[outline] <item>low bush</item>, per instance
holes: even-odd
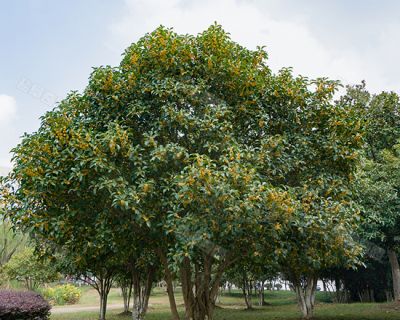
[[[41,291],[43,295],[50,303],[54,305],[75,304],[79,302],[82,293],[80,289],[74,286],[69,284],[61,285],[51,288],[46,288]]]
[[[0,292],[0,319],[5,320],[45,320],[49,319],[51,306],[49,304],[40,294],[34,292],[28,291],[16,291],[4,290]]]

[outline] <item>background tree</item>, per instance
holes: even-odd
[[[370,95],[365,88],[365,82],[358,86],[348,87],[347,93],[342,99],[359,110],[359,116],[366,123],[365,142],[365,159],[360,167],[356,182],[356,199],[363,207],[364,222],[361,226],[360,232],[362,237],[387,250],[387,254],[392,270],[393,288],[395,300],[400,300],[400,272],[398,258],[399,212],[399,179],[397,174],[398,170],[398,149],[397,144],[400,137],[400,98],[395,92],[383,92],[377,95]]]
[[[226,273],[224,279],[237,287],[242,289],[242,291],[247,309],[252,309],[253,305],[252,296],[258,293],[258,306],[264,306],[268,304],[265,300],[265,287],[267,280],[271,280],[278,275],[278,271],[277,266],[272,258],[266,261],[261,260],[262,255],[257,250],[252,257],[247,257],[236,262]]]
[[[5,265],[18,250],[24,248],[27,242],[27,237],[19,233],[15,233],[12,229],[12,225],[5,220],[0,222],[0,269]],[[1,212],[0,215],[1,218]]]
[[[342,265],[348,267],[359,263],[360,248],[353,238],[355,226],[359,218],[358,211],[351,197],[351,180],[358,162],[359,152],[363,144],[362,135],[363,127],[357,113],[358,109],[348,102],[334,103],[332,96],[338,87],[338,83],[324,79],[310,80],[300,77],[294,77],[289,69],[284,69],[276,77],[270,96],[264,96],[266,109],[264,116],[266,120],[259,132],[261,147],[258,169],[263,175],[277,190],[269,195],[278,205],[270,208],[271,215],[268,220],[274,230],[265,235],[266,244],[274,249],[282,269],[295,288],[304,317],[312,317],[316,285],[319,273],[327,266]],[[315,86],[315,91],[309,89]]]
[[[393,285],[394,298],[397,302],[400,298],[400,271],[397,254],[399,247],[400,223],[400,198],[399,194],[400,190],[400,145],[395,145],[389,150],[385,150],[376,155],[379,161],[365,160],[358,175],[357,186],[359,193],[359,201],[363,205],[365,212],[365,221],[361,228],[361,233],[367,240],[372,241],[379,246],[386,249],[391,268]]]
[[[11,280],[15,280],[22,281],[27,290],[36,290],[40,285],[51,282],[60,278],[60,274],[56,272],[56,270],[49,261],[45,261],[39,260],[37,256],[35,256],[33,248],[26,248],[19,252],[12,256],[12,257],[4,267],[5,272]]]

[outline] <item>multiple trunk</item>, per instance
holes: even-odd
[[[33,291],[37,288],[38,285],[35,280],[31,277],[26,277],[25,280],[25,285],[28,290]]]
[[[133,283],[132,278],[130,281],[121,285],[121,290],[123,298],[124,306],[124,313],[129,313],[130,303],[130,302],[132,295],[132,289]]]
[[[85,276],[81,277],[81,280],[85,282],[89,285],[93,287],[98,293],[100,298],[99,320],[105,320],[106,318],[107,303],[108,295],[110,291],[113,281],[113,273],[108,270],[104,270],[95,275]]]
[[[260,281],[259,284],[258,290],[259,298],[259,306],[263,306],[267,305],[266,301],[265,300],[264,283],[265,283],[264,281]]]
[[[107,303],[108,295],[110,291],[112,284],[112,275],[106,272],[104,275],[102,273],[98,278],[97,277],[95,282],[94,287],[98,292],[100,297],[100,303],[99,320],[105,320],[106,318]]]
[[[188,257],[184,258],[180,271],[185,309],[185,320],[212,320],[220,282],[223,272],[227,266],[227,262],[221,262],[214,273],[212,269],[214,260],[212,255],[204,254],[200,263],[192,263]],[[133,305],[132,320],[143,320],[148,308],[148,304],[154,278],[155,270],[150,268],[143,279],[139,272],[133,272],[132,282],[127,286],[121,287],[124,300],[124,312],[128,312],[133,286]],[[318,277],[314,275],[309,275],[301,279],[291,279],[303,318],[312,319],[315,302],[315,295]],[[100,303],[99,320],[105,320],[107,305],[107,300],[112,284],[112,275],[106,272],[96,277],[91,284],[98,292],[100,297]],[[167,289],[173,320],[180,320],[174,295],[173,278],[166,256],[161,253],[160,257],[164,270]],[[396,252],[388,249],[388,255],[392,271],[394,300],[400,302],[400,268]],[[242,288],[247,308],[252,309],[251,285],[244,273]],[[264,296],[264,283],[260,283],[259,292],[259,305],[265,305]],[[336,281],[337,291],[340,292],[340,287]]]
[[[242,278],[242,290],[245,301],[246,306],[247,310],[252,309],[252,285],[247,276],[246,272],[244,270]]]
[[[313,275],[307,275],[303,280],[297,279],[292,280],[293,285],[298,301],[298,303],[304,319],[311,319],[313,316],[314,307],[315,303],[315,294],[318,280],[317,276]]]
[[[374,290],[370,288],[366,288],[362,290],[358,290],[358,297],[361,303],[362,302],[375,302],[374,291]]]
[[[145,273],[145,278],[141,278],[142,274],[138,272],[133,272],[133,305],[132,320],[143,320],[147,311],[149,299],[154,279],[155,272],[154,268],[149,268],[146,275]]]
[[[181,274],[182,290],[185,308],[185,320],[212,320],[214,312],[216,298],[218,294],[220,281],[224,271],[229,264],[228,260],[220,261],[218,266],[213,269],[214,259],[212,252],[206,253],[194,263],[187,257],[184,258],[180,272]]]
[[[393,285],[394,301],[400,302],[400,269],[398,260],[396,252],[391,249],[388,249],[388,255],[392,273]]]

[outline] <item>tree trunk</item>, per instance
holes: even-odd
[[[146,275],[146,279],[141,279],[141,274],[135,270],[133,273],[133,305],[132,320],[143,320],[146,314],[148,307],[149,298],[150,296],[155,272],[153,268],[149,268]]]
[[[100,307],[99,316],[99,320],[105,320],[106,318],[107,301],[108,297],[108,293],[102,292],[104,293],[100,293]]]
[[[128,299],[127,310],[129,312],[130,303],[132,296],[133,284],[132,280],[129,287],[128,295]]]
[[[173,283],[173,277],[168,265],[168,261],[166,256],[162,250],[158,250],[158,255],[164,268],[165,279],[169,301],[171,312],[172,320],[180,320],[180,317],[178,312],[175,298],[174,294]]]
[[[388,254],[389,260],[391,267],[393,284],[394,300],[394,301],[399,302],[400,300],[400,269],[398,260],[396,252],[391,249],[388,249]]]
[[[335,283],[336,302],[339,303],[343,302],[342,301],[340,291],[341,288],[340,279],[337,277],[336,276],[334,281]]]
[[[182,264],[180,272],[181,276],[182,290],[183,297],[185,308],[185,319],[190,320],[188,319],[193,319],[194,311],[194,306],[195,302],[192,284],[192,275],[190,263],[188,258],[186,257],[185,257]]]
[[[229,264],[228,259],[220,260],[218,267],[214,269],[212,268],[214,260],[214,249],[203,255],[202,259],[197,259],[195,264],[187,257],[185,257],[181,266],[181,272],[182,290],[185,307],[185,320],[212,320],[217,296],[222,275],[224,271]]]
[[[311,319],[313,316],[314,307],[315,303],[315,295],[317,284],[318,277],[312,275],[308,275],[303,282],[299,279],[293,279],[293,286],[298,300],[298,304],[302,313],[304,319]]]
[[[106,315],[107,305],[108,295],[112,285],[112,275],[106,272],[105,276],[101,274],[99,277],[96,277],[96,281],[94,286],[97,291],[98,291],[100,298],[99,320],[104,320],[106,319]]]
[[[264,281],[262,281],[258,284],[260,285],[259,290],[259,306],[264,306],[268,303],[265,302],[265,296]]]
[[[244,270],[242,278],[242,291],[244,296],[246,307],[248,310],[252,309],[252,298],[250,286],[247,276],[246,272]]]
[[[88,276],[89,275],[83,275],[80,279],[92,287],[99,293],[100,300],[99,320],[105,320],[106,316],[107,304],[108,295],[110,291],[113,281],[113,272],[109,270],[105,270],[103,269],[97,274],[92,275]],[[94,275],[94,281],[92,278]]]
[[[121,290],[123,298],[124,306],[124,313],[128,313],[129,312],[131,296],[132,296],[132,280],[122,285],[121,286]]]
[[[128,300],[128,287],[124,286],[121,286],[121,290],[123,299],[124,307],[124,313],[127,313],[129,311]]]
[[[251,310],[252,308],[252,303],[251,294],[249,294],[247,289],[244,286],[242,289],[245,301],[246,307],[247,310]]]
[[[385,293],[387,302],[392,302],[393,300],[392,292],[388,291],[390,290],[385,290]]]

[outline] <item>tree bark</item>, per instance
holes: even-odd
[[[95,279],[94,281],[91,277],[85,276],[81,279],[85,282],[91,286],[98,292],[100,299],[99,320],[105,320],[106,318],[107,303],[108,295],[110,291],[112,285],[113,279],[113,273],[108,270],[102,270],[96,275],[94,275]]]
[[[194,311],[194,297],[192,283],[192,275],[190,263],[188,257],[184,257],[180,272],[181,276],[182,290],[183,297],[185,308],[185,319],[193,319]]]
[[[149,268],[146,275],[146,279],[142,279],[141,276],[142,274],[134,270],[133,273],[133,305],[132,320],[143,320],[147,312],[149,299],[151,292],[155,272],[153,268]]]
[[[180,320],[180,317],[177,308],[175,297],[174,295],[173,280],[172,274],[170,270],[168,265],[168,261],[166,256],[162,250],[158,250],[157,252],[162,264],[164,269],[165,279],[169,301],[171,312],[172,320]]]
[[[123,298],[124,306],[124,313],[128,313],[129,312],[131,296],[132,296],[132,287],[133,285],[132,280],[128,282],[124,282],[123,286],[122,284],[121,286],[121,290]]]
[[[128,287],[124,286],[121,286],[121,290],[123,299],[124,307],[124,313],[127,313],[129,311],[128,300]]]
[[[391,266],[393,285],[394,301],[399,302],[400,300],[400,269],[398,260],[396,252],[391,249],[388,249],[388,253],[389,261]]]
[[[304,319],[311,319],[313,316],[314,307],[315,303],[315,295],[317,284],[318,278],[314,275],[308,275],[303,282],[299,279],[294,279],[292,280],[298,301],[298,304],[302,313]]]
[[[131,282],[129,288],[128,294],[128,298],[127,311],[129,311],[130,303],[132,297],[133,283],[134,282]]]
[[[252,309],[252,297],[251,293],[250,284],[247,277],[245,270],[243,273],[242,280],[242,291],[244,296],[246,307],[248,310]]]
[[[100,307],[99,316],[99,320],[105,320],[106,318],[107,301],[108,297],[108,292],[107,294],[103,292],[103,293],[100,294]]]
[[[205,252],[201,258],[196,259],[196,262],[191,261],[189,257],[185,257],[181,266],[182,291],[185,305],[185,320],[212,320],[215,307],[215,303],[223,273],[225,270],[233,260],[226,258],[218,261],[219,265],[213,265],[217,261],[214,259],[215,247],[206,253]]]
[[[336,276],[334,280],[335,284],[336,301],[338,303],[342,303],[343,301],[341,294],[341,283],[339,278],[337,277]]]
[[[265,296],[264,281],[260,281],[259,284],[260,288],[259,286],[259,306],[264,306],[268,303],[265,302]]]

